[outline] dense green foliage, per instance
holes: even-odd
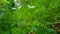
[[[18,0],[16,1],[22,5],[21,9],[20,7],[19,9],[17,5],[16,4],[16,2],[14,5],[14,0],[0,0],[0,34],[36,34],[34,33],[39,34],[57,34],[57,31],[51,28],[46,27],[50,24],[54,24],[55,23],[57,18],[60,18],[60,0]],[[35,6],[35,8],[29,8],[28,5]],[[11,9],[14,7],[15,7],[15,9]]]

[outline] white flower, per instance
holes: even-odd
[[[12,9],[15,10],[17,8],[13,7]]]
[[[35,8],[37,6],[34,6],[26,5],[30,8]]]
[[[15,3],[17,0],[14,0]]]
[[[23,6],[22,5],[17,8],[19,9]]]
[[[18,9],[20,9],[22,6],[20,2],[20,0],[14,0],[14,2]],[[15,9],[17,8],[12,8]]]

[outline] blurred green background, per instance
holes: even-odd
[[[0,34],[55,34],[60,34],[60,31],[59,32],[59,33],[56,31],[59,29],[60,29],[60,27],[60,25],[56,27],[54,28],[51,26],[51,28],[47,27],[50,25],[55,24],[55,23],[57,20],[58,18],[60,21],[59,17],[60,19],[60,0],[0,0]],[[60,22],[58,23],[60,24]],[[59,27],[58,29],[57,27],[58,27]]]

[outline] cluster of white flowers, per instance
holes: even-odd
[[[22,8],[23,5],[20,4],[20,0],[14,0],[14,2],[18,9]],[[37,6],[33,6],[27,5],[28,8],[35,8]],[[14,6],[12,9],[16,9]]]
[[[14,2],[18,9],[19,9],[23,6],[20,4],[21,3],[17,1],[19,0],[14,0]],[[16,7],[11,8],[14,9],[16,9]]]

